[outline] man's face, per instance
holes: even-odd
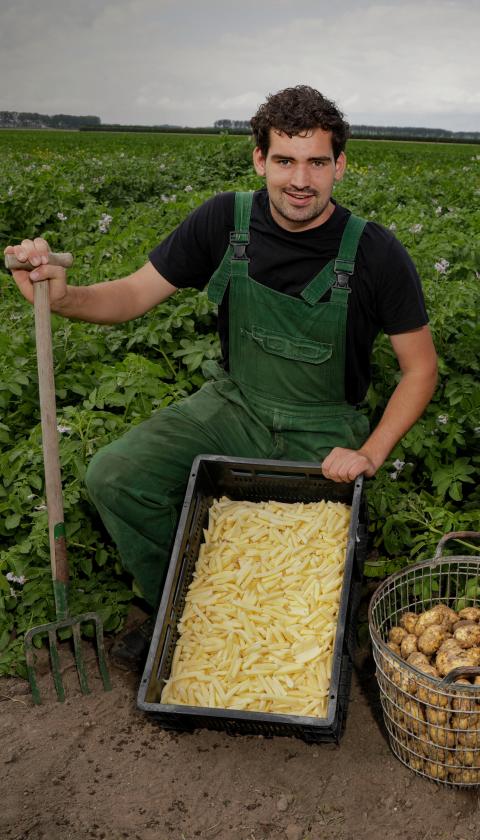
[[[254,149],[253,158],[256,173],[265,177],[272,215],[277,224],[290,231],[300,231],[315,227],[326,221],[333,211],[333,205],[330,201],[334,183],[342,178],[345,170],[346,158],[343,152],[334,160],[331,139],[331,132],[316,128],[302,134],[291,137],[274,129],[270,129],[270,145],[266,158],[258,147]]]

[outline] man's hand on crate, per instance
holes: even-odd
[[[325,478],[338,482],[346,482],[355,480],[361,474],[370,477],[374,476],[377,468],[371,459],[365,454],[359,450],[355,450],[339,447],[335,447],[324,460],[322,464],[322,471]]]

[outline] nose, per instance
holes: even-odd
[[[292,187],[300,190],[308,188],[310,185],[310,178],[309,169],[308,165],[304,165],[299,164],[295,168],[292,174],[291,179],[291,183]]]

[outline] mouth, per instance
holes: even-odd
[[[307,204],[315,197],[315,193],[296,192],[290,191],[285,190],[284,193],[289,201],[291,203],[297,206],[303,206]]]

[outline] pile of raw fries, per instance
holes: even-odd
[[[213,503],[191,586],[188,591],[184,611],[178,627],[180,636],[175,649],[170,676],[163,689],[160,702],[320,717],[326,716],[333,653],[351,509],[346,504],[322,501],[314,503],[238,502],[222,498]]]

